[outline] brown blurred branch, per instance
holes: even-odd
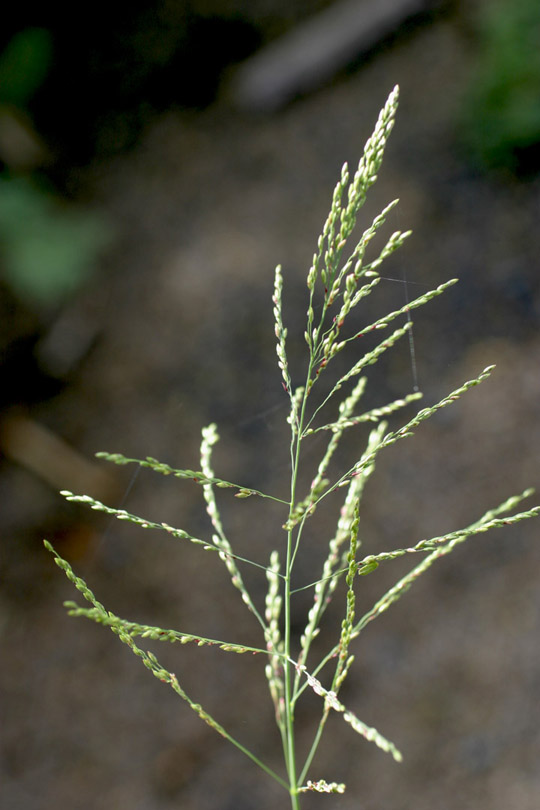
[[[271,111],[279,108],[296,96],[318,86],[361,54],[373,47],[411,17],[439,5],[438,0],[340,0],[328,8],[299,25],[261,50],[241,65],[233,77],[229,91],[234,104],[247,110]]]

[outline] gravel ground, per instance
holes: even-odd
[[[287,460],[282,389],[275,361],[270,297],[275,263],[284,264],[287,320],[301,350],[305,273],[343,160],[355,163],[388,91],[399,81],[403,99],[381,176],[366,209],[366,218],[398,195],[402,202],[389,229],[414,229],[413,237],[385,273],[430,287],[457,275],[462,282],[415,317],[417,382],[429,403],[496,361],[493,379],[419,430],[416,438],[387,451],[367,492],[361,532],[366,553],[403,545],[468,524],[510,495],[539,484],[540,424],[539,180],[482,177],[465,165],[455,147],[455,117],[469,68],[468,42],[458,16],[444,17],[389,44],[355,72],[270,118],[244,116],[218,104],[202,114],[171,113],[158,118],[129,155],[91,167],[86,190],[117,227],[117,241],[96,283],[75,304],[99,336],[73,380],[59,395],[33,408],[31,415],[88,456],[101,448],[140,457],[150,454],[177,467],[196,467],[199,427],[215,419],[223,437],[215,458],[220,476],[279,492]],[[51,490],[25,470],[5,462],[0,470],[5,554],[2,606],[2,731],[4,804],[12,810],[80,809],[187,810],[269,809],[284,806],[285,796],[162,687],[103,629],[65,617],[61,601],[74,595],[39,544],[44,531],[87,579],[102,602],[123,616],[219,638],[231,636],[258,645],[257,629],[219,567],[193,549],[149,533],[112,524],[75,507],[65,507]],[[442,562],[394,608],[365,631],[343,700],[361,717],[397,742],[406,759],[398,766],[335,719],[313,767],[313,777],[347,782],[344,796],[306,798],[305,805],[364,810],[536,809],[540,806],[539,729],[540,647],[539,524],[532,522],[478,538]],[[217,650],[159,649],[188,691],[238,737],[279,768],[279,751],[269,701],[260,688],[263,667],[257,657],[227,656]],[[144,473],[134,479],[123,468],[116,479],[127,509],[200,533],[208,532],[197,488]],[[266,561],[280,518],[258,503],[224,498],[227,524],[239,552]],[[410,352],[405,348],[372,377],[376,404],[401,395],[413,385]],[[363,580],[358,603],[366,609],[407,566],[397,563]],[[390,281],[381,284],[381,305],[390,309],[403,304],[403,285]],[[298,574],[308,577],[327,524],[322,516],[312,537],[314,548]],[[314,720],[308,704],[297,720],[305,740]],[[264,583],[253,577],[254,592],[262,600]]]

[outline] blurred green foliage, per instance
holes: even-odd
[[[93,269],[98,253],[109,239],[109,228],[102,217],[77,209],[52,190],[38,170],[40,165],[24,168],[25,137],[40,143],[39,134],[35,132],[29,111],[30,103],[46,78],[53,59],[52,35],[43,28],[28,28],[15,33],[0,56],[0,144],[4,166],[0,174],[0,267],[2,279],[20,299],[34,308],[49,309],[61,303],[87,279]]]
[[[460,125],[462,142],[471,157],[478,165],[489,168],[503,168],[517,172],[539,170],[540,164],[540,0],[500,0],[483,6],[479,20],[477,61],[471,71],[469,87],[466,92]]]
[[[76,290],[89,276],[93,270],[97,254],[109,239],[109,230],[101,217],[85,212],[80,212],[25,178],[0,179],[0,251],[2,260],[4,280],[19,297],[29,304],[40,308],[53,306],[60,303]]]

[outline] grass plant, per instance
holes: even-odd
[[[410,436],[425,421],[489,377],[492,365],[434,404],[423,408],[391,430],[387,421],[422,396],[417,390],[380,407],[360,407],[367,383],[365,371],[400,340],[408,338],[412,325],[410,313],[454,285],[454,278],[380,318],[359,320],[363,300],[378,288],[380,264],[404,243],[410,232],[394,232],[377,256],[367,262],[366,251],[397,201],[390,203],[348,250],[367,192],[376,180],[397,108],[399,88],[395,87],[384,106],[354,175],[344,164],[307,278],[307,325],[304,333],[307,355],[301,386],[292,383],[297,373],[289,368],[288,336],[282,314],[282,268],[276,267],[273,300],[278,361],[282,385],[289,400],[290,472],[287,495],[279,497],[216,477],[211,454],[219,437],[215,424],[203,428],[199,469],[175,469],[150,457],[140,461],[119,454],[99,453],[100,457],[119,465],[133,464],[200,485],[214,534],[204,540],[165,523],[152,522],[122,509],[110,507],[88,496],[63,492],[65,497],[146,529],[155,529],[216,554],[226,567],[232,583],[260,627],[261,643],[256,647],[128,621],[108,610],[47,541],[55,560],[88,604],[65,603],[70,615],[88,618],[111,629],[161,682],[167,684],[210,726],[240,750],[289,794],[292,809],[299,810],[304,792],[343,793],[345,785],[312,773],[312,764],[331,712],[338,714],[355,731],[399,762],[403,757],[395,744],[374,728],[368,726],[341,701],[340,693],[353,663],[352,645],[367,625],[395,604],[430,566],[473,536],[538,515],[540,506],[515,512],[530,491],[508,499],[465,528],[393,550],[362,554],[359,533],[362,495],[381,451]],[[187,693],[175,675],[163,666],[154,653],[144,649],[144,639],[215,646],[225,652],[258,654],[266,660],[264,670],[283,750],[284,768],[280,774],[241,743]],[[275,547],[266,566],[238,556],[228,538],[217,500],[222,490],[230,490],[238,498],[271,498],[282,515],[275,529]],[[301,554],[311,555],[314,543],[320,548],[312,515],[327,498],[337,508],[338,520],[317,581],[302,586],[294,576]],[[391,561],[410,554],[421,559],[366,612],[358,616],[355,593],[365,577]],[[294,722],[298,703],[309,689],[320,698],[320,717],[309,749],[300,751]],[[343,617],[335,639],[315,658],[314,644],[330,601],[338,592],[338,585],[343,589]],[[342,440],[366,425],[370,428],[364,450],[338,474],[332,474],[334,457]],[[310,485],[304,488],[305,446],[319,433],[325,447]],[[242,573],[249,564],[257,565],[267,580],[264,606],[248,588]],[[297,639],[291,628],[299,622],[293,610],[293,595],[299,591],[311,591],[311,606],[302,620],[303,632]],[[346,351],[353,357],[348,367],[333,360]],[[363,337],[380,335],[382,339],[365,349]]]

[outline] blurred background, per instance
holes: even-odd
[[[377,301],[369,299],[361,319],[404,305],[404,277],[410,297],[457,275],[461,283],[414,315],[415,369],[405,344],[372,370],[369,404],[382,404],[419,386],[431,404],[494,361],[498,369],[489,381],[382,456],[367,492],[360,531],[366,555],[467,525],[510,495],[539,484],[540,422],[540,9],[536,0],[286,0],[140,0],[79,7],[12,8],[0,36],[0,337],[1,359],[0,478],[2,689],[1,726],[3,803],[11,809],[136,810],[269,810],[283,804],[286,796],[154,679],[107,630],[67,617],[61,602],[75,595],[41,544],[48,537],[109,608],[131,620],[257,645],[258,631],[218,562],[171,538],[127,527],[63,501],[58,490],[70,489],[207,538],[210,532],[198,487],[94,460],[97,450],[156,457],[176,467],[197,468],[200,428],[216,420],[222,437],[215,456],[217,475],[281,495],[287,485],[286,404],[276,363],[271,305],[274,265],[283,263],[285,309],[297,382],[301,375],[306,273],[343,161],[355,166],[387,94],[399,82],[402,100],[379,180],[370,195],[362,225],[396,196],[402,201],[388,219],[387,232],[412,228],[415,234],[384,268]],[[446,559],[357,641],[355,667],[342,698],[360,717],[396,742],[406,756],[400,767],[335,717],[310,776],[348,783],[344,796],[307,796],[305,806],[396,810],[438,808],[537,810],[540,805],[540,645],[539,524],[532,521],[472,540]],[[240,740],[279,769],[279,742],[263,680],[263,661],[212,650],[169,647],[155,651],[190,693]],[[238,552],[266,564],[271,548],[282,542],[282,514],[252,499],[239,502],[225,493],[221,503],[230,538]],[[333,512],[310,526],[311,549],[298,571],[298,583],[312,580],[329,535]],[[357,608],[363,613],[410,564],[397,563],[362,581]],[[302,744],[312,732],[317,701],[307,701],[298,718]],[[265,578],[246,572],[257,602],[264,601]],[[349,443],[355,459],[366,437],[361,433]],[[298,598],[300,615],[310,601]]]

